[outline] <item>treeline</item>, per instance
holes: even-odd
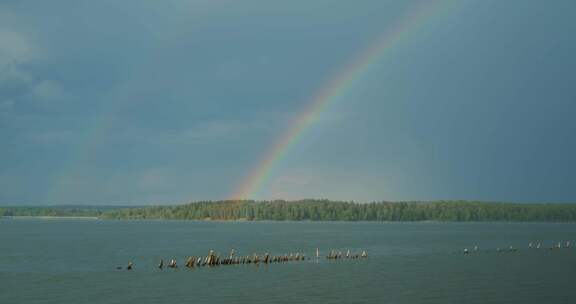
[[[0,207],[0,216],[10,217],[13,216],[43,216],[66,217],[101,217],[104,212],[112,210],[111,208],[84,206],[55,206],[51,207]]]
[[[102,213],[102,218],[115,219],[171,219],[194,220],[266,220],[281,221],[285,220],[300,221],[304,220],[315,221],[501,221],[572,222],[576,221],[576,204],[524,204],[459,201],[411,202],[379,202],[363,204],[359,203],[323,200],[277,201],[246,201],[206,201],[174,206],[132,208],[113,210]]]
[[[387,202],[361,203],[308,199],[296,201],[254,201],[250,200],[234,201],[203,201],[179,205],[123,208],[97,207],[22,207],[0,208],[0,216],[86,216],[107,219],[167,219],[190,220],[245,220],[252,221],[265,220],[282,221],[286,220],[297,221],[436,221],[507,221],[520,222],[524,221],[543,222],[576,222],[576,204],[527,204],[460,201],[408,202]]]

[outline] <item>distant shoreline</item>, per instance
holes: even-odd
[[[260,221],[325,221],[348,222],[364,221],[369,222],[422,222],[426,221],[441,222],[576,222],[576,204],[533,204],[457,201],[405,202],[388,202],[360,203],[311,199],[295,201],[253,201],[249,200],[205,201],[176,205],[117,208],[89,206],[37,207],[0,207],[0,216],[17,219],[32,219],[123,220],[182,220],[239,222]]]
[[[88,220],[97,220],[101,219],[99,217],[79,216],[3,216],[0,218],[5,219],[45,219],[49,220],[54,219],[69,219]]]
[[[271,220],[267,219],[241,220],[234,219],[228,220],[216,219],[179,219],[157,218],[136,219],[132,218],[109,218],[93,217],[71,216],[0,216],[0,220],[60,220],[76,220],[99,221],[110,221],[115,222],[122,221],[145,222],[185,222],[208,223],[354,223],[377,224],[403,224],[407,223],[434,224],[575,224],[575,222],[569,221],[565,222],[561,221],[552,222],[540,221],[504,221],[500,220],[490,221],[449,221],[431,220],[409,221],[367,221],[323,220],[319,221],[311,220]]]

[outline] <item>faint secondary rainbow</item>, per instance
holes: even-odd
[[[259,192],[261,187],[270,176],[274,166],[301,137],[304,132],[316,121],[318,116],[333,102],[351,88],[355,80],[361,76],[376,62],[380,60],[392,51],[406,37],[424,24],[428,17],[434,16],[445,8],[453,1],[441,1],[426,0],[421,2],[418,6],[410,11],[394,25],[388,29],[372,44],[368,48],[361,52],[340,71],[315,93],[308,103],[307,107],[291,122],[286,130],[274,143],[267,152],[265,156],[243,181],[230,198],[234,200],[251,198]]]

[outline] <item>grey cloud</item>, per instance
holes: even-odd
[[[7,65],[13,63],[19,63],[26,62],[34,58],[37,54],[32,45],[23,35],[13,31],[0,30],[0,66]]]
[[[68,97],[66,92],[62,85],[57,81],[46,79],[38,79],[32,75],[23,68],[19,66],[11,65],[13,66],[5,66],[4,70],[0,71],[0,104],[5,105],[0,107],[7,111],[7,105],[10,105],[9,109],[16,111],[19,113],[44,112],[54,110],[68,101]]]
[[[41,60],[38,49],[23,35],[13,31],[0,30],[0,111],[7,112],[17,112],[24,113],[50,110],[57,104],[66,100],[67,95],[62,85],[58,82],[54,80],[48,79],[41,75],[35,75],[30,67],[35,63]]]
[[[25,93],[32,83],[32,76],[22,68],[22,64],[26,63],[33,59],[34,55],[31,45],[24,36],[12,31],[0,30],[0,100],[4,100],[16,97]]]
[[[10,99],[21,96],[25,95],[27,91],[31,88],[32,82],[32,78],[30,74],[24,70],[18,65],[13,63],[9,63],[2,65],[0,63],[0,99]]]

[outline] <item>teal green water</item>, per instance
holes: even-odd
[[[224,222],[53,220],[30,220],[0,219],[0,303],[544,303],[576,303],[576,249],[528,249],[528,242],[540,242],[549,248],[559,241],[576,240],[576,224],[433,223],[327,223],[305,222]],[[330,248],[356,251],[367,249],[370,256],[366,260],[311,261],[266,265],[237,265],[189,270],[185,268],[157,270],[155,266],[160,258],[177,258],[181,265],[187,255],[205,255],[210,248],[223,253],[234,247],[239,254],[262,253],[281,254],[299,251],[312,257],[317,246],[324,254]],[[126,265],[128,260],[133,260],[135,268],[132,272],[115,270],[115,265]],[[481,248],[478,253],[465,256],[457,252],[477,245]],[[519,247],[518,253],[496,253],[495,248]]]

